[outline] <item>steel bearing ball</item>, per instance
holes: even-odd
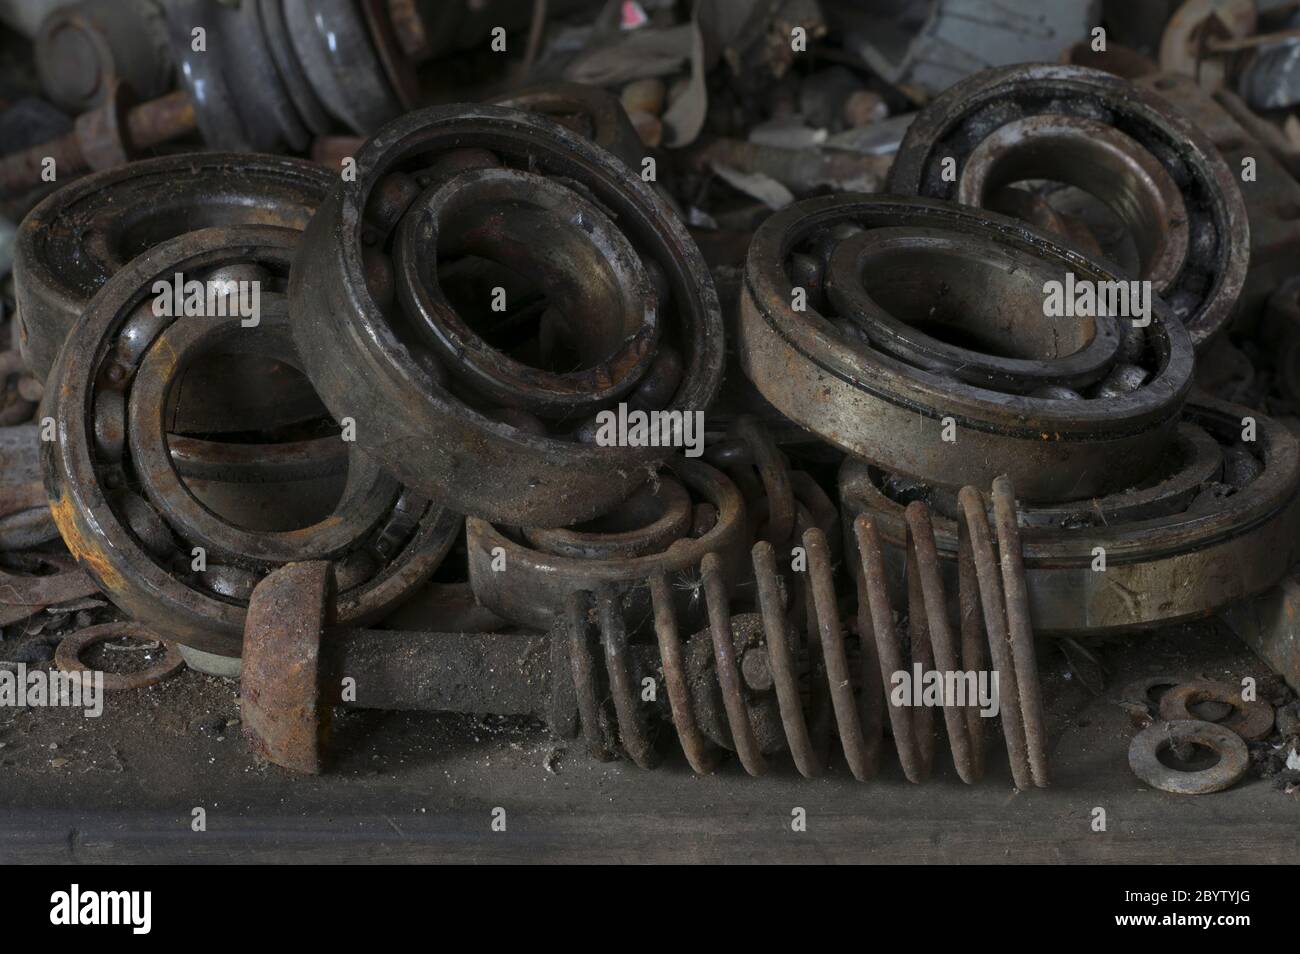
[[[1124,281],[1107,268],[1015,220],[949,203],[913,198],[844,195],[803,200],[771,216],[755,233],[746,263],[739,327],[741,366],[760,391],[784,415],[848,453],[918,479],[984,486],[1007,474],[1025,501],[1061,501],[1114,492],[1143,479],[1165,452],[1191,381],[1193,354],[1187,331],[1152,297],[1147,322],[1112,316],[1048,317],[1045,312],[1047,283],[1079,280],[1097,286]]]
[[[983,208],[997,208],[1004,187],[1027,180],[1049,180],[1079,187],[1107,205],[1126,228],[1135,246],[1141,278],[1148,279],[1189,331],[1198,350],[1228,325],[1245,280],[1250,250],[1249,224],[1237,179],[1208,137],[1158,95],[1104,71],[1061,65],[1018,65],[985,70],[953,85],[920,112],[905,135],[889,175],[889,192],[953,201]]]
[[[268,355],[290,366],[298,365],[283,294],[298,232],[261,225],[194,231],[163,243],[123,267],[93,299],[52,371],[41,416],[56,422],[57,438],[42,445],[42,467],[51,509],[65,544],[109,598],[132,617],[204,652],[239,656],[246,607],[253,588],[267,572],[285,563],[322,559],[334,561],[339,581],[339,622],[356,626],[375,620],[433,573],[459,533],[462,520],[396,481],[353,445],[349,446],[346,484],[331,511],[310,525],[294,529],[251,529],[210,509],[185,482],[169,445],[167,424],[185,368],[209,354],[245,350]],[[177,275],[204,283],[233,279],[259,283],[262,308],[255,325],[240,317],[175,316],[158,307],[157,282],[171,283]],[[260,421],[245,420],[245,429],[258,429]]]
[[[674,449],[661,446],[598,446],[593,417],[616,407],[671,413],[703,412],[717,392],[723,365],[723,329],[716,295],[700,252],[660,197],[615,156],[543,116],[487,105],[415,111],[381,129],[356,156],[356,175],[336,187],[308,228],[290,280],[291,314],[303,365],[335,418],[355,420],[358,443],[407,485],[468,514],[517,526],[558,527],[597,516],[628,497]]]

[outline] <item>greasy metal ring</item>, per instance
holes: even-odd
[[[1093,282],[1120,281],[1107,269],[1015,220],[928,199],[845,195],[807,199],[771,215],[755,233],[747,258],[739,324],[741,365],[765,398],[790,419],[851,454],[918,478],[986,487],[998,475],[1008,475],[1024,500],[1059,500],[1107,493],[1137,483],[1159,460],[1190,385],[1193,355],[1187,331],[1154,299],[1150,324],[1144,327],[1140,356],[1149,364],[1148,379],[1133,389],[1090,400],[1009,395],[964,383],[872,349],[812,307],[797,312],[793,306],[794,283],[787,271],[794,253],[838,238],[837,231],[900,227],[937,229],[995,249],[1010,248]],[[948,418],[956,424],[956,441],[942,439]]]
[[[598,206],[554,181],[519,170],[488,167],[468,170],[431,184],[405,211],[394,246],[398,297],[449,374],[495,402],[550,417],[582,416],[623,397],[644,377],[656,355],[659,332],[654,288],[633,247]],[[578,333],[584,359],[581,369],[560,373],[533,368],[488,345],[458,314],[437,283],[438,263],[447,251],[495,256],[537,284]]]
[[[1213,480],[1194,505],[1169,514],[1084,526],[1033,526],[1032,505],[1021,509],[1030,516],[1021,532],[1034,632],[1072,634],[1121,632],[1204,617],[1224,606],[1262,591],[1278,582],[1300,552],[1300,445],[1285,426],[1242,408],[1200,396],[1185,408],[1184,419],[1209,433],[1222,446],[1250,453],[1259,467],[1258,475],[1220,497]],[[903,504],[878,493],[869,470],[860,462],[846,462],[839,479],[846,526],[859,513],[871,511],[891,554],[901,553],[905,538]],[[959,536],[954,521],[935,515],[936,546],[949,571],[955,572]],[[1244,417],[1255,417],[1257,433],[1254,448],[1238,443]],[[1105,570],[1093,570],[1100,549],[1104,554]]]
[[[673,542],[687,535],[694,524],[693,502],[685,487],[675,478],[664,474],[655,484],[645,484],[607,515],[598,520],[599,528],[588,526],[560,529],[522,528],[523,537],[533,546],[550,553],[579,558],[629,558],[660,552]],[[611,523],[617,526],[632,525],[626,529],[607,529]]]
[[[329,172],[311,163],[286,157],[225,153],[195,153],[141,161],[82,178],[57,190],[28,214],[20,227],[14,250],[14,277],[21,350],[25,362],[42,381],[46,378],[68,333],[101,286],[135,256],[170,238],[200,228],[246,224],[276,225],[303,230],[336,179]]]
[[[333,414],[356,420],[357,441],[406,485],[469,514],[517,526],[564,526],[602,514],[644,482],[651,466],[672,455],[672,448],[595,446],[508,424],[453,393],[443,384],[444,371],[398,315],[389,314],[366,283],[384,254],[366,217],[368,200],[396,173],[419,177],[439,160],[490,153],[495,163],[561,179],[612,217],[651,271],[660,290],[661,360],[670,350],[682,367],[670,395],[654,408],[670,412],[703,411],[719,390],[723,362],[723,333],[720,311],[709,273],[696,246],[662,200],[617,158],[544,117],[494,106],[455,106],[415,111],[385,126],[357,153],[357,180],[342,182],[325,202],[307,232],[290,280],[291,315],[303,365]],[[406,208],[399,200],[388,220],[394,225]]]
[[[1160,702],[1160,717],[1168,721],[1196,719],[1190,708],[1197,703],[1216,702],[1230,706],[1233,713],[1215,723],[1233,732],[1246,741],[1257,741],[1269,735],[1273,728],[1275,714],[1272,706],[1263,700],[1244,701],[1240,689],[1220,682],[1198,680],[1175,686],[1163,695]]]
[[[79,657],[90,646],[120,637],[132,637],[148,641],[157,641],[165,648],[163,658],[150,667],[129,673],[102,673],[104,690],[117,691],[144,688],[158,683],[174,675],[184,668],[185,663],[175,645],[138,623],[129,621],[103,624],[82,629],[65,636],[58,644],[55,653],[55,663],[61,671],[69,673],[87,673],[91,671]]]
[[[579,591],[599,591],[606,587],[623,596],[630,628],[651,612],[646,579],[666,575],[693,618],[698,615],[697,587],[700,562],[706,553],[718,553],[730,582],[745,575],[749,531],[743,499],[731,480],[711,466],[684,458],[673,467],[677,475],[696,496],[711,505],[716,515],[713,525],[699,536],[682,536],[659,551],[634,557],[583,558],[549,553],[518,541],[483,519],[467,518],[466,527],[470,584],[478,601],[503,618],[544,630],[563,617],[566,598]],[[504,560],[504,569],[493,569],[499,558]]]
[[[1032,393],[1044,387],[1068,388],[1077,392],[1102,380],[1117,362],[1123,340],[1119,321],[1113,316],[1100,316],[1073,322],[1044,322],[1041,312],[1043,282],[1059,277],[1042,259],[1008,248],[998,248],[999,260],[989,260],[989,249],[975,250],[952,233],[926,228],[879,228],[848,236],[835,245],[825,272],[825,293],[838,314],[859,326],[873,346],[904,361],[981,387],[1014,393]],[[914,293],[914,287],[943,282],[946,299],[955,299],[961,322],[957,327],[964,337],[983,340],[1014,327],[1017,348],[1032,355],[1011,357],[946,342],[893,315],[885,302]],[[990,314],[961,308],[961,299],[988,295],[988,271],[999,272],[1020,296]],[[998,327],[986,329],[974,324],[991,319]]]
[[[109,281],[91,303],[76,330],[81,347],[64,349],[52,374],[42,413],[58,421],[58,439],[42,446],[42,464],[51,510],[67,547],[108,597],[132,617],[174,635],[177,642],[220,655],[239,655],[248,591],[269,566],[251,556],[193,571],[189,544],[182,542],[145,497],[135,493],[128,444],[95,427],[97,397],[114,381],[124,388],[167,319],[153,316],[148,300],[155,280],[224,267],[231,262],[250,263],[281,279],[288,270],[299,233],[273,227],[243,226],[194,232],[169,241],[135,259]],[[435,571],[459,534],[460,518],[405,490],[379,525],[368,528],[338,560],[340,575],[339,621],[361,626],[380,617]],[[123,448],[121,459],[112,457],[114,447]]]
[[[1020,509],[1020,522],[1023,527],[1068,529],[1153,518],[1182,512],[1207,483],[1220,478],[1224,464],[1223,448],[1203,428],[1183,420],[1170,444],[1165,458],[1138,486],[1120,492],[1082,501],[1026,505]],[[957,519],[960,512],[956,488],[894,478],[878,471],[871,471],[869,482],[861,482],[859,464],[854,462],[843,467],[848,481],[872,509],[883,509],[891,497],[905,503],[914,498],[924,499],[941,518]]]
[[[290,531],[249,530],[233,524],[201,503],[183,478],[169,451],[166,412],[180,376],[176,372],[208,350],[226,353],[246,348],[261,354],[272,354],[290,366],[296,363],[285,303],[281,300],[262,308],[261,320],[255,328],[243,328],[238,321],[175,321],[161,331],[139,362],[130,385],[126,425],[132,468],[148,500],[183,538],[221,556],[264,563],[282,563],[333,558],[346,552],[357,540],[381,522],[393,506],[401,488],[372,459],[359,453],[350,453],[344,490],[330,512],[315,524]]]
[[[1249,224],[1237,180],[1207,136],[1156,94],[1103,71],[1083,67],[1033,64],[987,69],[953,85],[921,111],[905,135],[889,174],[889,192],[949,200],[979,202],[989,187],[1019,178],[1045,178],[1079,185],[1108,202],[1147,251],[1147,278],[1167,280],[1155,288],[1188,330],[1198,351],[1227,325],[1244,283],[1249,259]],[[1056,162],[1055,140],[1071,119],[1107,126],[1139,145],[1179,189],[1186,220],[1186,254],[1178,259],[1180,225],[1151,220],[1155,210],[1170,208],[1161,177],[1140,174],[1149,163],[1109,139],[1096,140],[1070,154],[1070,162]],[[1125,174],[1095,175],[1103,149],[1111,163],[1124,156]],[[1166,230],[1166,249],[1149,236],[1154,229]],[[1043,129],[1024,128],[1025,120],[1037,120]],[[1074,134],[1069,140],[1077,147],[1087,141]],[[1135,195],[1120,186],[1136,186],[1141,195]],[[970,172],[970,163],[989,165]],[[1028,134],[1008,139],[1012,131]]]
[[[1169,722],[1159,721],[1138,733],[1131,742],[1129,752],[1129,765],[1136,776],[1154,788],[1177,794],[1207,794],[1227,789],[1244,777],[1249,767],[1249,752],[1244,741],[1232,731],[1214,723],[1197,720],[1184,720]],[[1158,758],[1160,752],[1174,745],[1194,744],[1207,747],[1219,755],[1219,761],[1209,768],[1199,771],[1182,771],[1165,766]]]

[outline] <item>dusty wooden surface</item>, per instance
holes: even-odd
[[[1130,774],[1125,753],[1134,729],[1110,696],[1095,698],[1070,678],[1059,652],[1045,652],[1042,662],[1049,702],[1055,784],[1049,789],[1017,794],[1011,789],[1000,742],[993,744],[990,775],[971,788],[957,781],[941,743],[936,777],[921,787],[904,781],[890,752],[880,780],[860,785],[838,764],[828,778],[805,782],[784,764],[774,776],[751,780],[733,764],[714,777],[695,778],[677,756],[650,774],[627,763],[594,764],[572,743],[555,743],[538,727],[513,722],[385,713],[350,713],[337,728],[335,767],[323,777],[301,778],[254,762],[238,732],[237,686],[189,672],[161,686],[110,699],[101,720],[59,710],[0,710],[0,861],[343,861],[745,861],[1257,863],[1300,860],[1300,799],[1254,777],[1217,796],[1181,797],[1150,790]],[[1112,672],[1111,694],[1139,675],[1168,671],[1228,679],[1266,673],[1260,662],[1220,628],[1199,627],[1112,643],[1099,651]],[[807,810],[807,832],[790,830],[794,808]],[[1107,831],[1092,831],[1093,809],[1105,808]],[[493,808],[505,808],[506,831],[492,831]],[[206,831],[191,830],[195,806],[206,812]]]

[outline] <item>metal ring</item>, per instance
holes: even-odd
[[[1129,763],[1134,774],[1154,788],[1177,794],[1207,794],[1227,789],[1244,777],[1249,767],[1249,752],[1243,740],[1233,732],[1217,724],[1198,720],[1184,720],[1169,722],[1157,722],[1136,735],[1130,744]],[[1207,747],[1219,755],[1219,761],[1210,768],[1199,771],[1182,771],[1166,767],[1158,758],[1159,753],[1173,745],[1197,744]]]
[[[547,178],[518,170],[492,167],[469,170],[434,183],[407,208],[395,242],[396,289],[408,315],[426,334],[425,339],[451,375],[497,403],[550,417],[580,417],[626,395],[648,371],[660,339],[654,288],[632,245],[596,205]],[[531,367],[492,347],[458,313],[436,281],[440,260],[460,253],[492,259],[531,279],[563,319],[581,362],[580,369],[561,373]]]
[[[164,647],[165,653],[160,661],[144,669],[128,673],[102,673],[103,688],[112,691],[144,688],[158,683],[178,673],[186,665],[175,645],[138,623],[132,622],[115,622],[90,627],[71,633],[60,641],[55,652],[55,663],[61,671],[71,673],[87,673],[91,671],[80,659],[81,654],[92,645],[121,637],[133,637],[144,640],[156,640]]]
[[[1075,322],[1045,322],[1041,312],[1043,283],[1061,276],[1040,258],[1008,249],[975,249],[953,234],[926,228],[879,228],[849,236],[837,244],[825,271],[826,293],[839,315],[855,323],[876,347],[904,361],[987,389],[1027,394],[1046,387],[1068,388],[1080,392],[1104,378],[1118,360],[1123,337],[1115,316],[1099,316]],[[926,322],[949,328],[983,347],[967,347],[943,341],[891,313],[887,302],[933,301],[929,295],[917,291],[938,283],[944,286],[943,309],[931,308]],[[981,299],[992,293],[1003,294],[993,309],[980,308]],[[991,289],[1000,278],[1002,287],[995,292]],[[1005,356],[992,348],[1011,351]]]
[[[1274,723],[1274,708],[1262,700],[1244,701],[1240,689],[1224,683],[1199,680],[1178,685],[1166,692],[1160,700],[1160,716],[1167,720],[1191,720],[1197,718],[1190,710],[1191,706],[1205,702],[1218,702],[1232,707],[1233,713],[1215,723],[1233,732],[1246,741],[1257,741],[1271,734]]]
[[[1300,445],[1283,425],[1245,409],[1200,396],[1185,409],[1184,421],[1208,433],[1225,453],[1245,464],[1246,474],[1230,479],[1219,466],[1193,495],[1174,479],[1163,485],[1176,491],[1177,508],[1151,507],[1114,520],[1104,515],[1095,521],[1066,523],[1034,519],[1035,506],[1023,506],[1022,534],[1031,614],[1035,632],[1091,634],[1139,629],[1196,618],[1264,590],[1279,581],[1300,552]],[[847,460],[840,474],[840,491],[846,527],[859,512],[873,515],[892,553],[901,553],[905,540],[902,514],[904,503],[882,492],[870,466]],[[957,527],[951,519],[935,517],[936,543],[949,572],[955,572],[958,547]],[[1255,420],[1255,444],[1240,443],[1244,418]],[[924,485],[912,485],[914,494],[929,495]],[[1195,588],[1185,585],[1189,577],[1202,581]]]
[[[717,512],[712,526],[699,537],[683,536],[658,552],[631,557],[616,556],[581,558],[534,549],[486,521],[472,517],[465,522],[470,584],[479,602],[504,618],[539,629],[547,629],[562,610],[566,595],[579,590],[596,592],[609,585],[623,593],[628,619],[634,625],[651,614],[646,579],[666,575],[693,618],[699,616],[698,571],[705,553],[718,552],[728,581],[735,582],[744,576],[749,533],[743,499],[733,483],[714,468],[693,460],[680,461],[676,473],[698,500],[707,501]]]
[[[157,279],[170,281],[175,274],[199,274],[231,264],[254,262],[269,275],[283,279],[298,242],[297,232],[269,227],[243,226],[190,233],[165,243],[134,260],[106,284],[83,317],[77,333],[84,347],[63,350],[46,391],[46,412],[59,422],[58,440],[43,445],[43,468],[52,511],[65,544],[110,599],[137,619],[175,634],[175,640],[207,652],[238,656],[250,587],[275,561],[269,551],[240,554],[223,565],[196,569],[191,562],[193,545],[178,526],[168,524],[148,500],[129,489],[135,484],[129,439],[110,422],[126,420],[122,390],[129,388],[136,370],[171,319],[154,315],[146,302]],[[459,534],[460,518],[407,491],[400,493],[378,523],[362,527],[346,550],[335,554],[340,577],[339,622],[344,625],[362,625],[379,617],[435,571]]]
[[[334,415],[356,419],[358,443],[408,486],[470,514],[518,526],[564,526],[602,514],[644,482],[650,466],[672,454],[672,448],[649,446],[599,446],[566,440],[546,430],[528,430],[491,417],[451,392],[443,383],[445,371],[393,307],[384,305],[367,286],[367,275],[385,255],[365,217],[368,202],[380,183],[399,173],[419,179],[440,163],[471,157],[560,180],[596,204],[617,223],[661,289],[662,328],[673,335],[658,347],[661,360],[669,346],[681,364],[655,408],[667,413],[703,411],[715,395],[721,380],[723,331],[717,297],[699,251],[659,196],[615,157],[543,117],[495,106],[456,106],[412,112],[379,131],[357,155],[358,179],[342,183],[325,203],[309,231],[291,279],[291,315],[304,366]]]
[[[44,381],[66,337],[99,288],[134,257],[168,239],[200,228],[246,224],[262,224],[302,230],[334,183],[334,176],[316,165],[292,158],[229,153],[197,153],[141,161],[86,177],[61,188],[39,204],[23,219],[14,248],[15,293],[20,329],[20,346],[25,363]]]
[[[812,253],[843,238],[843,232],[901,227],[938,229],[972,246],[997,251],[1008,248],[1090,281],[1121,281],[1104,267],[1010,219],[945,203],[892,197],[833,196],[802,201],[773,214],[756,232],[748,254],[741,307],[739,355],[746,374],[779,411],[846,452],[919,479],[988,486],[996,476],[1008,474],[1026,501],[1076,499],[1122,489],[1142,479],[1160,459],[1191,383],[1192,349],[1186,331],[1153,299],[1151,324],[1140,330],[1144,380],[1133,390],[1085,401],[1005,394],[966,384],[870,348],[811,306],[799,312],[789,271],[792,252]],[[947,421],[954,425],[956,440],[943,439]]]
[[[894,193],[960,201],[980,200],[975,184],[985,175],[999,176],[997,169],[968,172],[968,167],[1009,148],[1014,154],[993,165],[1025,163],[1032,176],[1074,183],[1098,191],[1139,234],[1165,230],[1167,253],[1157,251],[1161,242],[1148,238],[1150,278],[1161,279],[1177,264],[1176,272],[1157,289],[1188,330],[1198,351],[1227,326],[1245,281],[1250,252],[1249,225],[1238,182],[1208,137],[1155,93],[1101,70],[1061,65],[1018,65],[985,70],[953,85],[927,105],[908,128],[890,172],[888,187]],[[1069,152],[1069,161],[1058,161],[1054,149],[1045,149],[1043,162],[1031,162],[1034,151],[1059,141],[1061,132],[1078,119],[1080,133],[1099,123],[1136,142],[1180,190],[1187,234],[1186,254],[1176,264],[1179,225],[1171,237],[1168,222],[1149,222],[1154,209],[1169,209],[1172,201],[1159,176],[1147,174],[1151,162],[1135,158],[1131,150],[1111,144],[1109,162],[1126,157],[1124,176],[1090,174],[1100,143],[1087,150]],[[1035,119],[1028,140],[998,144],[1005,126]]]

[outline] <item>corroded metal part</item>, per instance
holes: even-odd
[[[646,480],[651,466],[671,455],[671,447],[596,446],[517,414],[518,406],[499,414],[488,397],[459,394],[446,380],[448,370],[420,338],[409,313],[394,302],[385,247],[414,196],[391,203],[388,188],[408,177],[420,190],[439,176],[494,166],[547,177],[597,205],[617,225],[655,281],[661,333],[657,354],[664,373],[651,371],[626,402],[668,412],[702,411],[717,393],[722,371],[722,321],[712,284],[697,248],[660,198],[616,158],[546,118],[495,106],[456,107],[412,112],[379,131],[357,155],[357,178],[338,187],[312,222],[291,278],[291,312],[305,369],[335,416],[355,419],[358,443],[407,485],[472,515],[520,526],[563,526],[603,514]],[[466,258],[439,269],[440,281]]]
[[[1042,64],[1009,66],[983,71],[957,83],[933,100],[909,127],[890,172],[889,192],[981,204],[996,187],[1028,179],[1045,179],[1079,186],[1110,206],[1137,241],[1144,274],[1187,328],[1198,351],[1228,325],[1245,280],[1250,256],[1250,228],[1238,181],[1211,139],[1158,95],[1109,73],[1081,67]],[[1176,202],[1170,183],[1182,198]]]
[[[1130,767],[1138,778],[1155,788],[1177,794],[1199,795],[1221,791],[1230,787],[1244,777],[1250,766],[1249,751],[1241,738],[1233,732],[1214,723],[1194,720],[1172,722],[1158,721],[1135,736],[1130,745],[1129,754]],[[1184,771],[1166,766],[1159,758],[1161,752],[1175,746],[1202,745],[1218,755],[1218,761],[1207,769]]]
[[[931,229],[968,251],[961,257],[938,255],[930,259],[934,269],[979,269],[989,284],[984,294],[945,295],[942,275],[889,299],[889,311],[933,337],[934,315],[954,329],[980,328],[993,339],[970,350],[1020,355],[1040,363],[1040,376],[1050,376],[1054,362],[1052,325],[1073,320],[1089,325],[1093,319],[1045,318],[1041,294],[1035,302],[1015,276],[1026,255],[1063,282],[1067,273],[1095,283],[1121,281],[1107,268],[1008,218],[931,200],[846,195],[806,200],[776,213],[759,228],[750,247],[741,306],[739,355],[746,374],[781,413],[849,453],[915,477],[988,486],[997,475],[1009,475],[1024,500],[1076,499],[1124,488],[1141,479],[1159,461],[1191,382],[1192,350],[1186,331],[1153,298],[1151,324],[1124,330],[1136,339],[1124,345],[1107,378],[1085,394],[1038,396],[998,390],[996,377],[977,386],[869,346],[849,320],[809,297],[804,311],[789,271],[792,254],[824,255],[840,241],[877,229]],[[1005,309],[1030,310],[1015,321],[1035,333],[1019,337],[1002,334],[980,316]],[[1087,327],[1070,337],[1081,344],[1091,340]],[[953,286],[974,289],[977,281]],[[872,275],[862,280],[870,293]],[[886,275],[881,287],[894,288]]]
[[[91,669],[79,658],[85,650],[95,644],[125,637],[159,643],[164,653],[157,663],[141,670],[124,673],[101,673],[103,689],[117,691],[144,688],[158,683],[178,673],[185,665],[176,646],[142,625],[131,622],[115,622],[85,628],[66,636],[58,645],[55,652],[55,663],[61,671],[72,673],[87,673]]]
[[[323,766],[323,748],[328,734],[331,709],[321,700],[321,640],[333,609],[335,583],[332,563],[325,561],[287,564],[258,584],[248,609],[240,675],[241,729],[257,756],[299,772],[319,773]]]
[[[1198,618],[1264,590],[1280,580],[1300,551],[1300,446],[1285,426],[1245,409],[1199,396],[1183,413],[1188,456],[1176,455],[1136,490],[1079,502],[1071,508],[1022,504],[1020,524],[1032,622],[1036,633],[1087,634],[1125,631]],[[934,502],[937,510],[951,493],[912,481],[895,481],[863,462],[849,460],[840,471],[840,493],[846,521],[861,513],[872,514],[892,552],[892,571],[900,575],[905,532],[902,517],[906,503],[915,498]],[[935,517],[937,548],[949,574],[954,574],[958,549],[957,525],[949,516]],[[1247,417],[1255,421],[1256,441],[1241,441]],[[1217,455],[1206,445],[1205,434],[1217,445]]]
[[[245,224],[303,229],[335,180],[330,174],[312,164],[285,157],[205,153],[148,160],[84,178],[57,191],[29,213],[20,227],[15,250],[14,270],[20,346],[26,363],[39,377],[47,376],[68,333],[99,288],[134,257],[168,239],[197,229]]]
[[[1243,699],[1241,689],[1225,683],[1203,680],[1177,685],[1165,692],[1160,701],[1160,717],[1168,721],[1187,720],[1197,718],[1191,710],[1193,706],[1209,702],[1227,705],[1231,710],[1227,717],[1215,721],[1248,742],[1263,739],[1272,732],[1274,723],[1274,709],[1268,702],[1257,699],[1248,701]]]
[[[178,641],[212,653],[238,655],[247,599],[258,579],[277,565],[307,556],[335,561],[340,578],[339,621],[359,625],[378,618],[434,572],[459,533],[460,518],[395,485],[351,448],[349,475],[355,470],[371,488],[385,506],[353,508],[371,515],[365,522],[342,520],[352,531],[338,535],[329,516],[319,525],[284,532],[248,530],[223,524],[219,517],[192,502],[172,483],[173,496],[159,492],[175,462],[160,452],[137,460],[137,427],[148,423],[144,397],[129,392],[140,372],[166,378],[166,340],[170,326],[192,324],[152,314],[153,283],[179,274],[216,275],[234,263],[257,265],[262,275],[267,329],[277,327],[275,296],[282,291],[298,232],[258,225],[191,232],[166,242],[132,261],[107,282],[81,319],[76,333],[82,346],[63,350],[46,393],[45,413],[59,422],[57,439],[42,446],[45,482],[55,520],[67,547],[113,601],[142,622],[164,629]],[[199,333],[220,333],[223,324],[255,338],[261,328],[242,328],[238,317],[192,323]],[[183,368],[172,354],[172,388]],[[208,547],[202,567],[195,562],[196,546]],[[292,350],[292,343],[281,327],[280,343]],[[155,389],[153,409],[167,404]]]
[[[631,556],[609,551],[607,535],[599,530],[574,529],[564,534],[567,552],[557,553],[529,545],[525,537],[512,535],[507,529],[476,518],[466,520],[470,583],[479,601],[500,616],[543,630],[563,616],[566,599],[570,593],[612,587],[623,596],[629,621],[634,629],[651,614],[647,579],[662,576],[675,586],[679,603],[698,609],[697,593],[701,560],[708,552],[720,555],[728,582],[738,582],[745,574],[744,553],[750,539],[744,500],[730,480],[709,465],[685,459],[677,464],[677,475],[693,495],[697,508],[706,505],[713,509],[712,523],[696,536],[684,534],[670,541],[663,539],[656,550]],[[542,534],[543,545],[550,538]]]

